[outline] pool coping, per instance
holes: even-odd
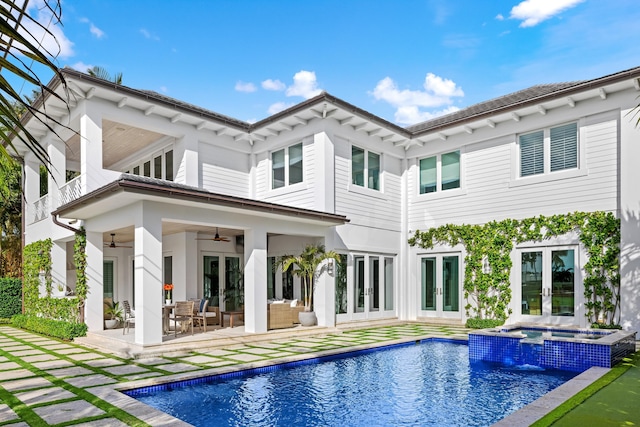
[[[143,421],[155,426],[188,426],[192,425],[143,403],[125,394],[124,391],[182,381],[186,381],[204,377],[254,369],[308,360],[366,350],[411,343],[417,343],[427,340],[458,342],[468,342],[468,339],[452,337],[444,338],[426,334],[424,335],[382,342],[364,344],[346,348],[332,349],[290,356],[281,358],[187,372],[95,387],[84,389],[88,392],[122,409]],[[520,426],[528,426],[543,417],[570,398],[600,378],[611,369],[608,368],[593,367],[582,373],[517,411],[507,416],[493,425],[497,427]]]

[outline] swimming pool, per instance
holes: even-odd
[[[165,390],[139,389],[125,392],[142,402],[159,409],[196,426],[233,426],[246,425],[263,426],[286,425],[326,426],[417,425],[457,425],[484,426],[492,424],[574,377],[576,373],[545,370],[526,370],[484,362],[469,362],[467,345],[429,340],[416,345],[405,345],[332,357],[321,363],[298,363],[264,369],[262,373],[237,373],[208,378],[206,383],[189,385],[173,383],[162,386]]]

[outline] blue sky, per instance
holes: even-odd
[[[98,64],[112,73],[123,72],[123,84],[134,88],[152,90],[244,121],[255,122],[324,90],[381,117],[404,126],[537,84],[589,79],[640,66],[640,3],[636,0],[412,0],[381,1],[373,0],[333,0],[315,1],[293,0],[200,0],[62,0],[62,27],[55,28],[60,48],[56,63],[83,71]],[[38,13],[35,8],[43,0],[30,0],[31,13]],[[47,22],[47,14],[41,13],[42,22]]]

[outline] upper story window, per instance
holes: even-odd
[[[303,181],[303,151],[302,142],[286,148],[272,152],[271,161],[272,159],[272,188],[275,189],[290,185],[299,183]]]
[[[524,177],[552,172],[569,169],[574,169],[578,167],[578,134],[577,123],[572,123],[548,129],[540,130],[519,136],[520,156],[520,177]]]
[[[351,159],[352,173],[352,184],[363,187],[375,190],[380,190],[380,155],[352,145],[352,155]]]
[[[173,162],[173,149],[166,149],[160,152],[157,152],[152,156],[144,158],[136,163],[129,169],[124,172],[138,175],[171,181],[174,179]]]
[[[460,188],[461,185],[460,152],[459,150],[452,152],[421,159],[419,162],[420,178],[420,194],[433,193],[437,191],[441,191]]]

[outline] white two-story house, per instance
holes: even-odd
[[[371,319],[431,320],[464,323],[466,302],[463,294],[464,250],[458,247],[437,247],[431,251],[409,246],[407,240],[416,231],[447,224],[480,224],[493,220],[586,211],[612,211],[622,221],[621,292],[621,323],[626,329],[640,330],[638,277],[640,273],[640,167],[640,133],[632,113],[640,94],[640,67],[591,80],[536,86],[404,129],[325,92],[252,125],[154,92],[118,85],[67,69],[61,70],[68,83],[69,109],[51,96],[44,99],[47,111],[69,127],[51,132],[30,116],[23,121],[48,152],[52,165],[47,185],[41,186],[40,165],[31,153],[22,150],[25,180],[25,243],[52,238],[53,282],[74,288],[73,233],[81,224],[87,232],[88,292],[85,317],[90,330],[103,330],[103,296],[130,301],[136,308],[135,342],[142,345],[162,343],[163,283],[174,283],[173,299],[208,298],[212,305],[233,310],[224,292],[244,287],[245,330],[250,334],[267,331],[267,300],[302,298],[299,280],[273,266],[280,255],[299,253],[307,243],[320,243],[342,255],[343,263],[328,266],[319,278],[314,305],[321,326]],[[540,254],[539,270],[556,257],[576,271],[571,290],[575,303],[559,316],[527,293],[518,262],[514,262],[510,322],[528,321],[586,326],[581,269],[585,255],[574,235],[514,249],[513,260]],[[54,78],[49,87],[65,96],[61,82]]]

